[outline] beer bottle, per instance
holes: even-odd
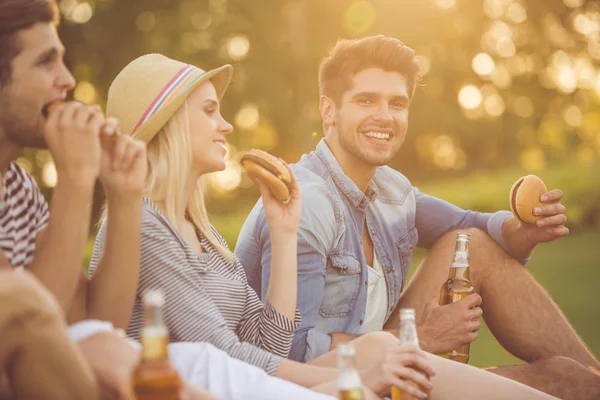
[[[365,396],[362,385],[361,379],[356,365],[355,356],[355,351],[354,346],[350,343],[343,343],[338,346],[338,400],[365,400]]]
[[[415,309],[400,309],[400,322],[399,345],[410,344],[420,347],[416,328],[415,317]],[[397,387],[393,386],[391,390],[392,396],[392,400],[415,400],[418,398],[408,394],[403,390]]]
[[[465,233],[458,233],[457,235],[453,260],[449,272],[448,280],[444,284],[441,289],[439,304],[444,305],[450,304],[458,301],[473,293],[474,289],[470,281],[469,246],[469,234]],[[439,356],[463,363],[467,363],[469,359],[470,344],[466,344],[448,353],[439,354]]]
[[[177,372],[168,359],[168,330],[163,320],[162,309],[164,302],[164,297],[160,291],[152,290],[146,293],[143,298],[144,312],[144,326],[142,332],[142,359],[133,372],[132,382],[136,400],[180,400],[181,381]]]

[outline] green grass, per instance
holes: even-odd
[[[600,294],[600,232],[585,232],[559,239],[553,243],[541,245],[536,251],[527,267],[536,279],[550,294],[595,356],[598,358],[600,354],[600,303],[596,296]],[[483,326],[476,341],[471,347],[471,357],[470,364],[480,367],[495,365],[504,365],[517,364],[522,362],[501,347],[487,327]],[[409,275],[411,277],[426,252],[420,249],[415,254]]]
[[[548,291],[596,357],[600,357],[600,303],[594,295],[600,295],[600,232],[596,232],[600,218],[600,185],[597,180],[600,173],[600,163],[589,167],[573,166],[557,166],[539,173],[550,188],[562,188],[565,194],[564,203],[567,207],[568,225],[576,233],[549,244],[541,245],[527,267],[539,283]],[[508,208],[508,192],[512,183],[527,172],[515,169],[506,169],[491,173],[474,173],[466,177],[416,184],[424,192],[446,200],[466,209],[489,211]],[[477,341],[471,347],[471,364],[478,366],[503,365],[520,362],[504,350],[495,340],[487,328],[482,327]],[[256,199],[247,198],[236,202],[235,212],[211,214],[211,221],[233,250],[240,230]],[[412,273],[426,252],[417,248],[411,269]],[[93,237],[86,250],[86,259],[90,258],[93,247]]]

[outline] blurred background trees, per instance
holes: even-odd
[[[392,165],[418,183],[509,169],[541,174],[553,188],[561,182],[559,170],[572,169],[568,182],[599,163],[600,149],[600,2],[578,0],[215,0],[61,0],[60,6],[64,19],[60,32],[67,49],[67,61],[79,82],[73,96],[81,101],[104,103],[108,87],[118,72],[136,56],[156,51],[207,69],[229,62],[235,66],[234,82],[223,103],[225,117],[236,126],[231,136],[228,169],[211,177],[212,211],[218,214],[239,209],[239,204],[255,198],[257,192],[243,176],[238,161],[241,151],[258,146],[292,162],[313,149],[322,136],[318,106],[317,68],[321,58],[338,37],[357,37],[380,33],[398,37],[417,52],[424,75],[411,109],[410,131],[404,148]],[[570,222],[591,228],[600,224],[599,205],[577,204]],[[49,156],[36,156],[34,172],[41,172],[48,187],[54,182]],[[488,210],[497,205],[476,199],[476,192],[468,195],[478,207]],[[600,192],[588,192],[596,204],[600,204]]]
[[[578,233],[552,249],[567,256],[577,249],[577,258],[566,257],[561,267],[583,272],[578,282],[576,273],[569,272],[575,286],[589,284],[591,275],[600,278],[600,254],[598,250],[600,219],[600,2],[585,0],[126,0],[62,0],[59,5],[64,19],[59,31],[67,50],[67,62],[79,82],[73,94],[78,101],[104,104],[110,83],[126,64],[141,54],[156,52],[209,69],[229,62],[236,68],[233,83],[223,102],[223,115],[234,124],[235,132],[229,138],[228,169],[210,176],[209,201],[214,222],[233,247],[243,220],[256,200],[259,193],[243,175],[238,161],[242,151],[257,146],[292,162],[315,147],[322,135],[318,104],[317,68],[321,58],[338,37],[357,37],[379,33],[398,37],[417,52],[424,75],[411,108],[409,133],[403,149],[392,164],[425,190],[464,207],[490,212],[508,206],[508,191],[513,181],[525,173],[539,174],[550,187],[564,189],[570,227]],[[560,303],[570,317],[580,315],[580,329],[598,338],[600,329],[599,310],[592,285],[578,291],[585,300],[574,303],[569,291],[558,286],[554,295],[565,299]],[[19,161],[39,178],[48,196],[57,179],[49,153],[29,151]],[[543,282],[557,253],[540,253],[531,268],[539,266]],[[103,195],[97,191],[96,212]],[[600,353],[600,339],[592,343]]]

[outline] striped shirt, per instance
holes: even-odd
[[[3,197],[0,203],[0,247],[9,263],[15,268],[22,269],[28,266],[33,261],[37,234],[47,226],[49,218],[49,209],[46,201],[33,178],[14,162],[11,162],[7,170],[3,175]]]
[[[149,289],[161,289],[166,299],[163,312],[170,334],[170,342],[207,342],[226,352],[232,357],[256,366],[274,375],[281,359],[288,356],[295,330],[300,325],[301,317],[297,310],[295,321],[290,320],[275,310],[270,303],[263,305],[254,290],[248,285],[244,270],[239,261],[229,262],[215,250],[204,236],[198,233],[198,238],[206,253],[197,253],[190,247],[171,223],[150,200],[145,198],[142,223],[141,256],[140,274],[133,314],[128,330],[128,335],[135,340],[140,340],[143,323],[143,306],[141,300],[143,293]],[[92,273],[104,249],[106,229],[103,223],[97,238],[90,269]],[[221,244],[227,247],[225,240],[211,227]]]

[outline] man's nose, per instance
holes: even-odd
[[[387,103],[384,103],[380,104],[375,113],[373,116],[374,119],[378,121],[390,121],[394,120],[390,112],[390,109]]]
[[[62,64],[61,69],[60,75],[58,79],[57,84],[62,90],[70,91],[71,90],[75,87],[76,82],[73,76],[68,69],[64,64]]]

